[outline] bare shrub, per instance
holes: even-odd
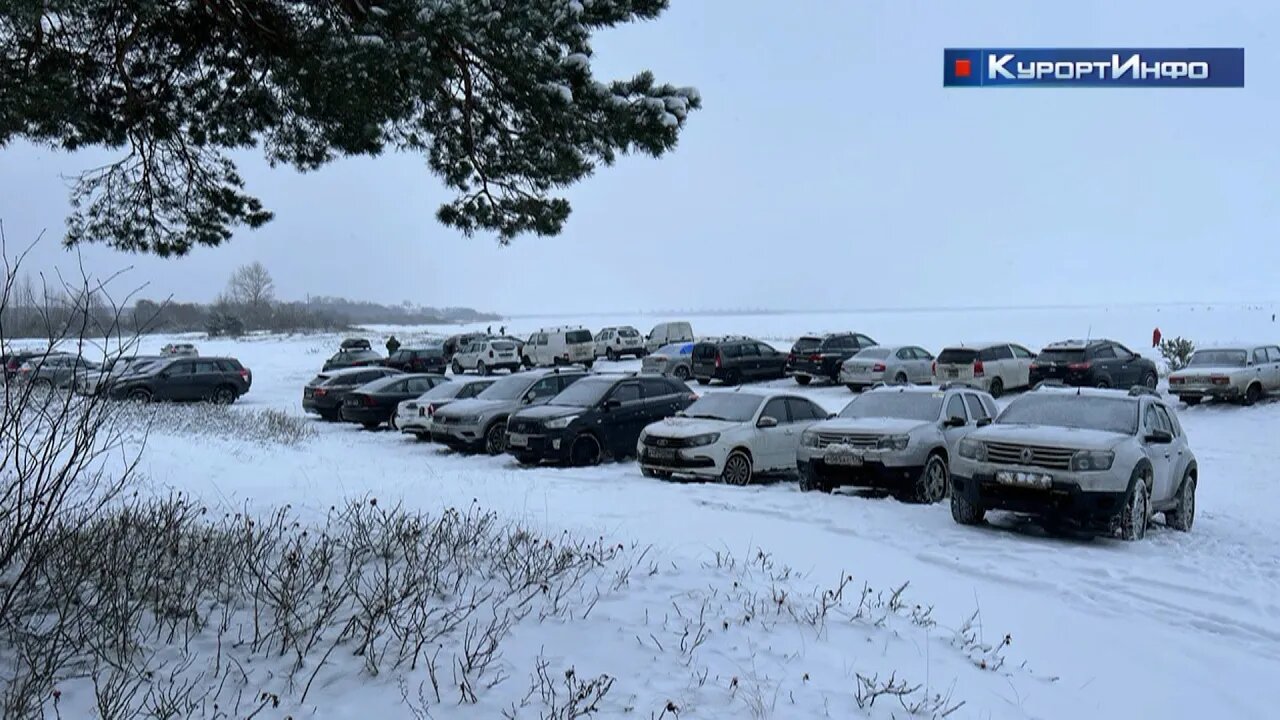
[[[208,403],[144,403],[124,402],[116,412],[121,425],[132,431],[195,437],[215,437],[264,445],[296,446],[314,438],[317,434],[313,425],[305,418],[275,409],[265,408],[240,408]]]
[[[1185,368],[1189,364],[1191,356],[1194,352],[1195,344],[1190,340],[1179,336],[1171,339],[1162,339],[1159,343],[1159,350],[1167,365],[1169,372],[1175,372]]]

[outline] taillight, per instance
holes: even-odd
[[[789,353],[788,356],[788,362],[794,362],[795,358],[796,358],[795,353]]]
[[[248,381],[249,377],[250,377],[250,373],[248,369],[243,368],[239,370],[239,374],[242,380]]]
[[[813,354],[808,357],[811,362],[820,362],[822,357],[820,354]]]
[[[1039,367],[1037,363],[1033,362],[1029,364],[1029,370],[1035,370]]]
[[[434,404],[429,404],[426,409],[428,416],[433,416],[436,408],[435,408]]]
[[[885,364],[881,363],[876,363],[871,370],[874,372],[885,372],[886,368]]]
[[[1066,366],[1068,370],[1077,371],[1084,371],[1088,370],[1091,366],[1091,362],[1078,362],[1076,363],[1070,363]]]
[[[315,388],[313,391],[313,396],[318,397],[327,395],[327,389],[323,388]]]
[[[367,406],[375,406],[376,402],[374,398],[368,394],[363,397],[363,404]]]
[[[982,360],[975,360],[973,366],[973,375],[976,377],[980,377],[984,375],[984,366]]]
[[[721,365],[721,356],[717,350],[717,353],[715,357],[715,367],[720,369]]]

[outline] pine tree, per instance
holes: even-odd
[[[701,105],[696,90],[658,83],[649,71],[621,81],[601,82],[591,73],[591,35],[598,30],[658,17],[669,0],[0,0],[0,147],[19,138],[68,150],[97,146],[124,150],[120,161],[83,173],[74,185],[67,243],[103,242],[124,250],[182,255],[197,245],[218,246],[239,226],[260,227],[273,215],[247,191],[228,152],[257,147],[270,162],[312,171],[339,157],[402,151],[418,153],[457,195],[436,213],[440,221],[467,234],[492,230],[504,244],[521,233],[556,234],[571,212],[568,202],[553,195],[624,153],[641,152],[657,157],[674,148],[688,113]]]

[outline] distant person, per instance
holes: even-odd
[[[389,355],[393,354],[398,350],[401,344],[393,334],[387,341],[385,346]]]
[[[493,327],[489,326],[486,329],[486,335],[492,335],[492,328]]]
[[[1162,337],[1161,332],[1158,327],[1153,330],[1153,342],[1152,347],[1158,347]]]
[[[505,326],[501,326],[499,332],[500,335],[504,335],[505,337]]]
[[[1273,313],[1271,317],[1272,322],[1275,322],[1276,315]]]

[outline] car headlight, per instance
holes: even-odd
[[[480,415],[469,415],[467,416],[461,416],[457,418],[457,422],[461,424],[478,424],[480,420]]]
[[[1108,451],[1079,451],[1072,456],[1070,466],[1072,471],[1082,472],[1097,471],[1105,471],[1111,469],[1114,459],[1114,452]]]
[[[878,448],[884,450],[894,450],[898,451],[905,450],[909,443],[910,435],[893,435],[880,438],[877,443]]]
[[[570,415],[546,421],[544,425],[547,429],[556,430],[561,430],[567,428],[572,422],[578,418],[578,415]]]
[[[816,432],[806,431],[801,434],[801,445],[805,447],[817,447],[819,443],[819,436]]]
[[[985,444],[976,440],[966,438],[961,440],[958,446],[958,453],[961,457],[981,462],[987,460],[987,450]]]
[[[720,433],[706,433],[688,438],[686,442],[689,447],[697,447],[710,445],[716,443],[720,437]]]

